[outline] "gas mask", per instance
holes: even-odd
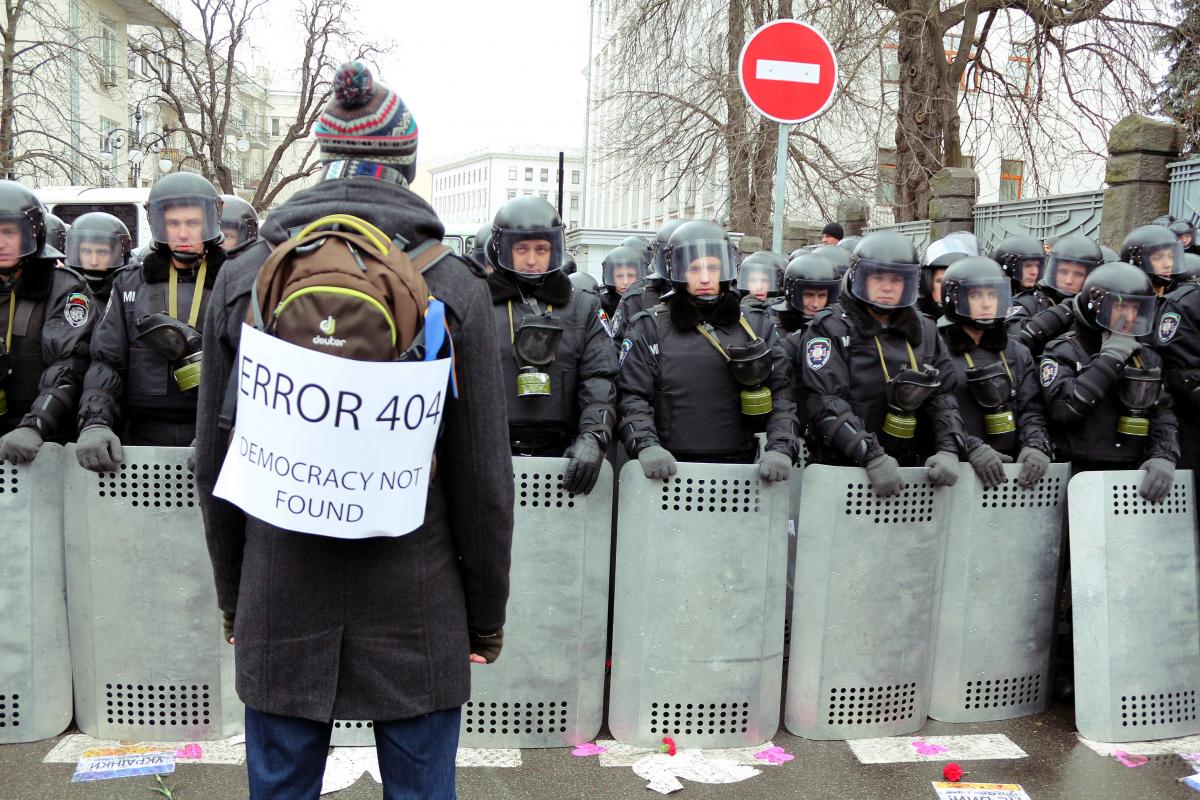
[[[772,373],[772,353],[763,339],[757,339],[744,346],[726,348],[731,375],[738,384],[744,387],[740,393],[741,413],[750,416],[758,416],[768,414],[773,410],[772,394],[770,388],[763,385]]]
[[[1117,432],[1128,436],[1145,437],[1149,435],[1149,420],[1145,415],[1158,401],[1161,391],[1161,368],[1137,368],[1127,364],[1118,387],[1118,399],[1128,410],[1130,414],[1119,416],[1117,424]]]
[[[1014,432],[1016,428],[1014,414],[1007,406],[1012,396],[1012,382],[1002,362],[998,361],[983,367],[966,370],[967,386],[974,400],[985,412],[983,419],[985,432],[990,435],[996,436]]]
[[[138,319],[135,324],[138,335],[149,347],[171,362],[174,379],[181,392],[195,389],[200,383],[202,352],[202,334],[190,326],[163,313],[153,313]]]
[[[883,431],[897,438],[912,439],[917,427],[917,420],[914,414],[932,393],[940,387],[939,370],[929,365],[922,365],[920,370],[904,368],[887,384],[886,397],[889,408],[883,423]]]
[[[525,316],[514,334],[513,345],[513,355],[519,369],[517,377],[517,397],[549,396],[552,390],[550,375],[545,370],[555,359],[558,345],[564,332],[562,321],[552,317],[539,315]]]

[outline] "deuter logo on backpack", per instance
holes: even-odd
[[[336,327],[336,319],[332,316],[328,316],[319,323],[319,329],[325,336],[313,336],[313,344],[339,348],[344,347],[346,340],[333,337]]]

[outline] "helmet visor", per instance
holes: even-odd
[[[1098,266],[1098,262],[1057,255],[1052,253],[1046,258],[1044,278],[1045,284],[1065,296],[1073,296],[1082,290],[1083,284],[1090,272]]]
[[[901,264],[860,259],[854,267],[851,291],[856,298],[880,309],[897,309],[911,306],[917,301],[919,278],[919,266],[915,264]]]
[[[501,229],[493,236],[499,267],[521,275],[536,276],[562,270],[565,252],[563,229],[560,225],[544,229]]]
[[[743,264],[739,270],[737,280],[739,289],[753,297],[762,298],[777,295],[780,290],[778,272],[775,268],[761,263],[759,264]]]
[[[618,259],[606,259],[603,263],[603,270],[602,281],[604,286],[616,289],[622,293],[633,283],[645,276],[644,262],[639,258],[622,258]]]
[[[245,219],[223,220],[220,225],[224,240],[221,247],[228,250],[241,245],[253,238],[250,229],[251,223]]]
[[[116,232],[108,232],[72,229],[66,233],[66,264],[72,267],[87,270],[107,270],[122,265],[124,261],[124,249],[120,235]]]
[[[38,250],[35,234],[31,222],[25,214],[5,214],[0,217],[0,264],[9,261],[14,263],[19,258],[33,254]]]
[[[206,242],[217,240],[220,235],[220,218],[216,198],[201,196],[170,196],[147,203],[148,220],[155,241],[173,251],[202,252]]]
[[[1004,318],[1011,304],[1012,295],[1011,282],[1008,278],[964,280],[958,288],[955,300],[955,311],[959,317],[979,322],[990,322]]]
[[[1096,317],[1096,323],[1102,328],[1114,333],[1139,337],[1148,334],[1153,328],[1157,300],[1156,296],[1126,295],[1110,292],[1102,298]]]
[[[686,284],[689,292],[696,297],[719,293],[719,284],[732,281],[737,273],[729,241],[722,239],[682,241],[668,247],[667,256],[671,282]]]
[[[1169,280],[1182,265],[1183,259],[1183,246],[1178,241],[1168,244],[1146,246],[1142,248],[1141,257],[1141,265],[1144,271],[1153,278],[1157,278],[1164,281]]]
[[[817,281],[800,278],[788,281],[786,289],[786,298],[789,305],[793,310],[810,317],[827,307],[836,303],[840,292],[842,281],[838,279],[826,281]]]

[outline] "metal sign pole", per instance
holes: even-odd
[[[783,232],[785,209],[788,150],[789,125],[781,122],[778,127],[778,139],[776,169],[774,193],[774,212],[772,246],[772,250],[778,253],[783,253]]]

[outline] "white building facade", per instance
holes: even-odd
[[[481,225],[491,221],[504,203],[519,196],[540,196],[557,207],[559,188],[558,164],[560,151],[552,148],[525,148],[491,149],[466,155],[431,166],[429,170],[432,185],[430,202],[442,220],[448,223]],[[563,196],[562,218],[568,229],[580,226],[583,195],[583,156],[581,148],[565,148],[562,182]]]

